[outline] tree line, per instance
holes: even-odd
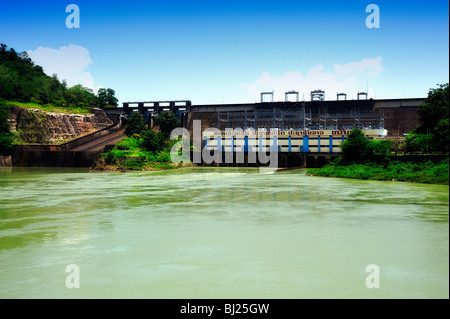
[[[422,124],[422,125],[411,132],[407,135],[404,145],[405,152],[410,153],[414,153],[418,152],[426,154],[430,154],[434,152],[447,153],[449,152],[449,82],[445,84],[439,84],[437,88],[433,88],[429,90],[427,99],[423,105],[421,105],[418,111]]]
[[[370,141],[365,138],[361,130],[355,129],[350,133],[346,141],[340,145],[343,152],[343,161],[349,163],[351,162],[356,163],[369,162],[392,153],[417,154],[425,155],[430,154],[448,154],[449,150],[449,101],[450,97],[449,92],[449,83],[444,84],[438,84],[437,88],[433,88],[429,90],[427,99],[419,108],[418,112],[421,121],[421,125],[407,134],[403,142],[399,142],[395,140],[391,139],[376,141]]]
[[[22,102],[32,102],[44,105],[50,104],[54,106],[65,108],[90,108],[94,107],[109,108],[117,107],[118,103],[114,89],[100,88],[96,94],[89,88],[84,87],[80,84],[68,87],[66,80],[59,80],[56,74],[49,76],[45,74],[42,67],[35,64],[26,52],[17,53],[13,48],[7,48],[7,45],[2,43],[0,46],[0,98],[6,100]]]

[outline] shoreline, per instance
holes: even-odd
[[[449,185],[449,164],[448,159],[438,164],[428,163],[416,164],[418,163],[395,163],[385,166],[373,163],[363,164],[353,164],[345,166],[333,165],[327,165],[321,168],[309,168],[306,173],[307,176],[322,177],[342,178],[360,180],[367,180],[393,182],[402,182],[441,185]]]
[[[160,168],[150,166],[141,168],[129,167],[127,167],[119,165],[105,165],[104,167],[100,168],[99,168],[95,165],[89,168],[89,171],[98,171],[117,172],[140,171],[165,171],[184,168],[196,167],[197,166],[192,163],[150,163],[150,165],[157,164],[165,164],[172,167],[168,167]]]

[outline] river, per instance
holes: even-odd
[[[192,168],[158,172],[92,172],[82,169],[0,168],[0,298],[284,298],[449,298],[449,186],[337,179],[306,176],[304,170],[287,171],[274,174],[260,174],[258,169],[242,168]]]

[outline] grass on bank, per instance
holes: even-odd
[[[37,109],[42,111],[66,114],[78,114],[87,115],[91,114],[88,109],[77,107],[56,107],[51,104],[43,105],[33,102],[2,101],[2,105],[8,109],[10,105],[30,110],[30,111],[22,116],[26,116],[22,120],[22,127],[17,132],[11,133],[13,145],[32,144],[52,145],[56,145],[64,143],[83,136],[92,133],[93,131],[84,134],[73,138],[61,138],[56,141],[49,141],[50,137],[49,132],[47,132],[43,125],[47,119],[44,113],[36,113],[31,110]]]
[[[89,109],[78,107],[58,107],[51,104],[47,104],[43,105],[33,102],[24,102],[10,101],[6,101],[7,104],[20,107],[22,108],[31,109],[39,109],[43,111],[50,112],[62,113],[67,114],[90,114],[90,113]]]
[[[449,160],[448,158],[436,164],[430,161],[419,163],[402,162],[394,161],[389,163],[379,164],[375,163],[359,164],[353,164],[341,166],[333,162],[321,168],[315,168],[307,170],[308,175],[328,177],[345,178],[368,180],[389,181],[398,181],[420,183],[449,185]]]

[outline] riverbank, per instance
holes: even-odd
[[[149,171],[173,169],[196,166],[194,164],[187,160],[185,162],[175,163],[171,161],[171,148],[177,141],[165,141],[165,146],[161,150],[147,151],[143,145],[144,142],[141,137],[134,135],[135,136],[126,138],[120,142],[112,149],[105,153],[102,153],[100,157],[91,168],[91,170],[114,171]]]
[[[188,163],[167,163],[151,162],[147,162],[141,158],[132,159],[126,160],[117,164],[107,164],[101,163],[101,160],[97,161],[97,162],[94,166],[89,169],[92,171],[118,171],[122,172],[131,171],[160,171],[174,169],[191,167],[195,167],[195,165]]]
[[[321,168],[307,170],[307,175],[316,176],[342,178],[385,181],[399,181],[417,183],[436,184],[449,185],[449,161],[448,158],[436,164],[430,161],[422,163],[400,162],[392,162],[388,164],[379,164],[375,163],[363,164],[354,164],[343,166],[332,163]]]

